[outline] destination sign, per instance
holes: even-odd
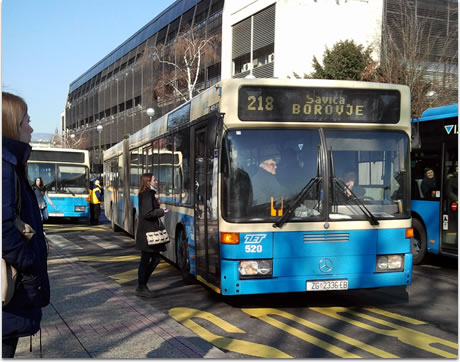
[[[266,86],[244,86],[239,89],[238,108],[238,116],[241,121],[305,122],[379,123],[395,124],[399,122],[401,97],[399,91],[395,90],[365,89],[335,88],[276,87]]]

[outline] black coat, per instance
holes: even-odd
[[[20,337],[34,334],[39,330],[42,314],[41,308],[49,304],[50,294],[50,288],[47,270],[47,249],[40,212],[35,194],[26,179],[25,172],[25,164],[30,155],[31,148],[28,144],[7,138],[2,136],[2,257],[10,264],[17,268],[19,272],[37,277],[25,284],[20,284],[9,304],[2,309],[2,337]],[[15,170],[18,177],[21,194],[21,209],[20,216],[23,222],[27,223],[37,232],[26,245],[14,223],[16,214]]]
[[[160,217],[164,216],[164,212],[162,208],[159,207],[157,200],[155,196],[156,192],[153,190],[146,190],[138,195],[139,205],[139,209],[138,226],[136,236],[136,249],[145,252],[157,252],[166,251],[166,246],[163,244],[150,246],[147,242],[145,233],[160,230]]]

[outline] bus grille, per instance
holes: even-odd
[[[306,243],[310,243],[331,242],[348,242],[349,240],[349,233],[328,233],[325,232],[321,233],[312,233],[304,234],[303,238],[303,242]]]

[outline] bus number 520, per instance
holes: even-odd
[[[262,245],[258,244],[260,245],[245,245],[245,252],[248,253],[261,253],[262,251]]]

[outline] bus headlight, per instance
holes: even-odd
[[[273,267],[272,260],[246,260],[244,261],[240,261],[238,269],[241,278],[245,278],[264,277],[272,277],[272,269]]]
[[[86,208],[85,206],[75,206],[74,209],[75,212],[85,212]]]
[[[398,254],[394,255],[383,255],[377,256],[376,269],[377,272],[383,272],[402,271],[404,268],[404,256],[401,254]]]

